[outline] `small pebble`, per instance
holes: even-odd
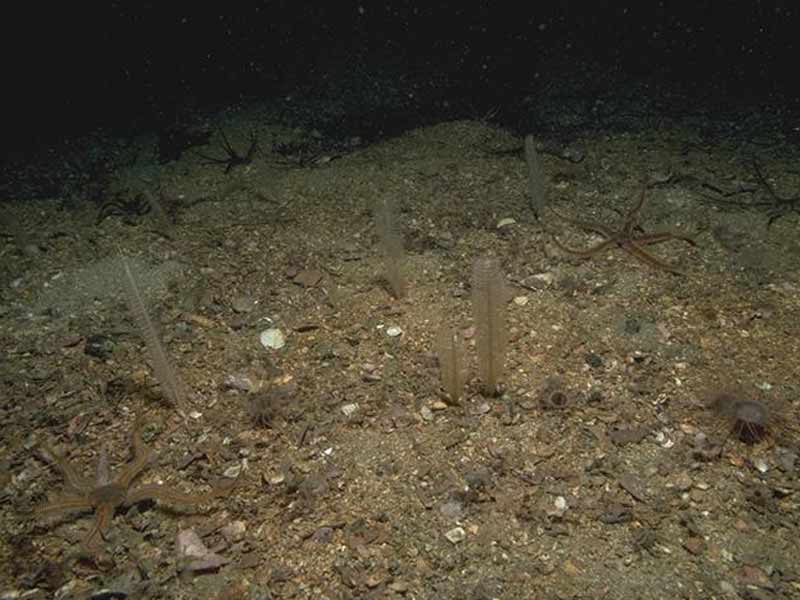
[[[720,581],[720,590],[724,595],[732,597],[740,597],[734,585],[727,581]]]
[[[497,229],[502,229],[516,223],[516,220],[512,218],[508,217],[500,220],[497,224]]]
[[[240,463],[227,468],[223,473],[224,477],[231,479],[236,479],[242,471],[243,465]]]
[[[318,529],[311,535],[311,539],[315,542],[322,544],[327,544],[331,542],[333,538],[334,531],[331,527],[323,526]]]
[[[308,288],[316,286],[322,280],[322,272],[313,269],[308,270],[302,270],[293,278],[293,282],[298,285]]]
[[[692,478],[685,472],[678,475],[674,483],[675,488],[679,491],[683,492],[687,491],[692,488],[693,483]]]
[[[446,540],[447,538],[451,543],[456,544],[462,542],[466,536],[465,530],[461,527],[456,527],[445,533]]]
[[[257,301],[253,298],[248,296],[237,296],[232,300],[231,305],[232,309],[237,313],[248,313],[252,311],[255,307],[257,305]]]
[[[473,414],[477,415],[481,415],[488,414],[491,410],[491,405],[487,402],[483,402],[474,408]]]
[[[243,374],[227,374],[223,380],[223,389],[232,389],[247,392],[252,392],[256,391],[257,387],[255,383],[250,376]]]
[[[271,328],[261,332],[260,337],[260,342],[265,348],[278,349],[282,348],[285,344],[285,337],[281,330],[276,328]]]
[[[554,500],[553,509],[547,511],[547,515],[551,517],[561,518],[565,513],[568,507],[566,500],[563,496],[559,496]]]
[[[553,273],[547,272],[535,274],[531,277],[535,280],[542,282],[547,285],[552,285],[555,280]]]
[[[244,521],[238,520],[230,523],[222,528],[221,532],[226,541],[230,543],[241,541],[244,537],[246,530],[246,525]]]
[[[698,503],[702,502],[705,496],[704,492],[698,489],[694,489],[689,492],[689,496],[692,502]]]
[[[358,409],[359,405],[356,403],[349,403],[342,406],[341,410],[345,417],[352,417]]]

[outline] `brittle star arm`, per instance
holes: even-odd
[[[43,516],[55,513],[73,511],[82,511],[91,510],[95,507],[92,502],[88,497],[80,495],[62,495],[53,499],[45,505],[37,507],[34,512],[38,515]]]
[[[683,241],[693,246],[697,246],[697,243],[691,237],[669,232],[657,232],[649,234],[644,234],[640,236],[631,238],[630,241],[635,243],[640,246],[655,244],[675,239],[676,240]]]
[[[634,231],[638,226],[638,216],[640,211],[644,204],[645,198],[646,187],[643,187],[642,191],[636,205],[628,212],[625,218],[620,235],[626,239],[631,239]]]
[[[647,252],[639,245],[637,240],[632,240],[620,245],[620,247],[638,260],[649,265],[676,275],[685,275],[684,271],[681,270]]]
[[[563,251],[583,258],[587,258],[612,246],[618,244],[618,235],[609,228],[601,224],[582,220],[574,219],[562,214],[551,207],[550,210],[559,218],[569,223],[581,228],[598,234],[607,238],[596,245],[584,250],[570,248],[559,241],[557,237],[553,234],[553,240],[557,247]]]
[[[135,479],[147,466],[153,457],[153,453],[145,446],[141,436],[141,431],[144,424],[141,418],[137,418],[131,437],[131,445],[134,452],[134,456],[133,460],[122,468],[114,481],[124,489],[128,490]]]
[[[95,520],[93,525],[84,542],[87,548],[92,548],[98,536],[105,538],[105,534],[110,525],[116,509],[112,504],[99,504],[95,510]]]
[[[94,484],[79,474],[75,468],[67,461],[65,456],[56,452],[48,444],[41,444],[40,449],[46,460],[52,464],[59,472],[62,476],[67,488],[83,494],[92,489]]]
[[[553,241],[558,248],[563,251],[577,256],[583,258],[588,258],[612,246],[617,245],[617,240],[613,239],[607,239],[587,249],[583,250],[575,249],[568,247],[562,243],[553,235]]]

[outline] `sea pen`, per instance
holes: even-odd
[[[530,206],[538,220],[542,218],[544,209],[546,205],[545,177],[541,159],[536,150],[533,135],[527,135],[524,141],[524,149],[525,159],[528,169],[528,193],[530,202]]]
[[[122,280],[125,300],[145,342],[156,378],[162,388],[162,392],[172,404],[182,411],[185,407],[186,391],[184,384],[169,359],[159,337],[156,329],[146,310],[144,301],[127,259],[122,255],[120,259],[124,273]]]
[[[402,299],[406,294],[407,290],[405,276],[403,271],[404,253],[404,244],[399,215],[395,200],[390,197],[377,200],[374,213],[375,222],[384,256],[385,275],[395,299]]]
[[[480,258],[475,261],[473,268],[472,298],[476,332],[476,342],[479,376],[483,384],[485,393],[496,396],[499,392],[499,382],[502,377],[507,336],[505,320],[506,296],[504,277],[498,260],[493,258]]]
[[[437,340],[437,351],[440,368],[442,386],[451,404],[457,405],[463,392],[465,380],[463,344],[457,331],[451,326],[444,324],[439,332]]]

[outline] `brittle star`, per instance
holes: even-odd
[[[220,495],[219,490],[208,493],[188,494],[180,492],[170,485],[151,483],[132,487],[133,482],[151,461],[153,454],[144,444],[141,437],[142,419],[137,419],[132,435],[133,460],[124,466],[112,478],[106,451],[101,452],[94,481],[87,480],[66,460],[65,456],[54,451],[46,444],[40,445],[44,457],[53,464],[62,476],[68,491],[35,510],[38,515],[47,515],[60,512],[80,510],[95,510],[95,521],[85,540],[86,548],[95,548],[99,537],[104,537],[118,508],[129,506],[145,500],[157,500],[187,506],[204,504]]]
[[[563,244],[553,235],[553,240],[557,247],[563,251],[584,258],[589,258],[607,249],[616,247],[621,249],[640,261],[653,267],[678,275],[685,274],[680,269],[648,253],[643,247],[671,240],[682,240],[696,247],[695,241],[690,237],[666,231],[650,233],[636,233],[637,229],[641,231],[638,221],[638,216],[645,200],[646,187],[644,187],[637,203],[627,214],[618,232],[599,223],[574,219],[560,213],[551,207],[551,211],[562,220],[607,238],[592,247],[582,250],[570,248]]]

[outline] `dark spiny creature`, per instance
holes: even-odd
[[[740,441],[746,444],[757,444],[773,436],[786,425],[781,405],[776,400],[770,401],[756,398],[741,389],[727,389],[714,393],[709,400],[709,407],[715,416],[724,422],[728,430],[728,435],[732,435]]]
[[[245,154],[240,154],[230,143],[222,128],[219,128],[219,132],[222,142],[222,148],[226,156],[222,158],[206,155],[199,152],[194,152],[199,156],[205,160],[207,164],[225,165],[225,174],[230,172],[234,167],[250,164],[259,148],[258,137],[255,132],[251,132],[250,137],[250,144]]]

